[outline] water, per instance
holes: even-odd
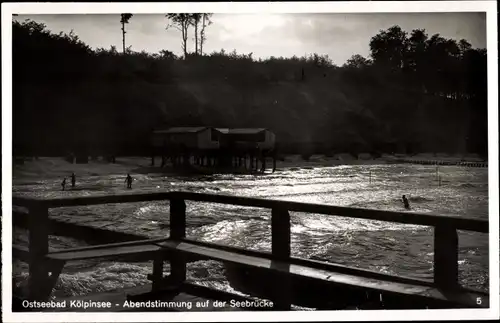
[[[134,174],[133,192],[147,192],[179,190],[254,197],[398,211],[404,211],[400,197],[406,193],[414,212],[462,215],[480,219],[488,219],[488,201],[487,168],[440,167],[441,187],[436,179],[436,166],[406,165],[360,165],[325,167],[304,167],[288,168],[263,176],[239,175],[219,175],[191,177],[176,177],[159,174]],[[291,212],[292,255],[374,270],[391,274],[432,280],[433,246],[433,231],[429,227]],[[187,236],[194,239],[270,252],[270,210],[227,205],[187,202]],[[50,213],[52,218],[103,228],[107,228],[145,235],[153,238],[167,236],[168,230],[169,202],[157,202],[116,204],[52,209]],[[54,297],[79,295],[147,284],[146,275],[151,272],[151,264],[84,261],[67,264],[53,294]],[[123,173],[100,175],[90,173],[78,179],[77,190],[61,192],[60,187],[61,178],[14,176],[13,194],[47,196],[84,196],[130,191],[125,189]],[[459,269],[461,283],[466,286],[488,291],[488,235],[479,233],[459,231]],[[188,280],[204,285],[234,292],[224,277],[224,270],[222,264],[212,261],[199,262],[188,265]],[[14,261],[14,278],[17,288],[23,290],[26,286],[27,269],[25,264]],[[50,248],[65,248],[85,245],[81,241],[60,237],[51,237]],[[14,235],[15,243],[26,244],[26,233],[16,229]]]

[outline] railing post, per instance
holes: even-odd
[[[459,287],[458,278],[458,237],[457,230],[452,227],[447,227],[442,225],[440,226],[436,226],[434,230],[434,282],[438,288],[454,289]]]
[[[273,259],[286,260],[290,257],[291,252],[290,223],[290,217],[289,213],[286,209],[272,208],[272,226],[272,249]]]
[[[184,199],[173,198],[170,202],[170,239],[178,241],[184,239],[186,234],[186,205]],[[186,263],[184,255],[177,253],[171,256],[170,267],[169,285],[170,284],[177,286],[183,284],[186,278]]]
[[[272,211],[271,225],[272,231],[272,249],[273,261],[283,261],[286,266],[291,254],[291,239],[290,234],[291,230],[290,225],[290,215],[288,210],[280,208],[273,208]],[[291,306],[292,287],[291,284],[290,276],[287,275],[283,276],[278,276],[274,279],[276,288],[274,289],[275,293],[273,296],[274,308],[277,310],[290,310]]]
[[[29,277],[28,286],[30,299],[44,301],[50,294],[46,295],[47,291],[46,290],[49,278],[48,274],[48,270],[45,258],[49,251],[48,232],[48,208],[38,205],[29,208],[28,231],[29,229],[29,251],[30,255],[29,260]]]
[[[152,284],[152,290],[154,291],[159,290],[163,286],[164,280],[163,272],[164,260],[163,255],[159,254],[154,258],[153,263],[153,271],[151,276]]]

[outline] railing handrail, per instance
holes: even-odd
[[[176,191],[174,192],[163,192],[153,193],[149,192],[129,194],[77,197],[47,198],[13,197],[13,205],[27,207],[39,207],[50,208],[119,203],[144,202],[153,201],[179,199],[192,201],[234,205],[272,209],[280,208],[295,212],[301,212],[346,217],[406,224],[430,226],[445,226],[453,229],[489,233],[489,221],[462,216],[444,215],[429,213],[401,212],[329,205],[267,199],[261,198],[232,196],[228,195]]]

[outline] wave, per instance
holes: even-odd
[[[456,187],[465,188],[474,188],[478,187],[477,185],[469,183],[461,183],[457,185],[456,186]]]
[[[430,202],[435,200],[433,199],[428,197],[420,196],[410,196],[412,195],[408,196],[409,201],[414,202]]]
[[[401,198],[397,197],[388,199],[387,198],[383,198],[372,200],[359,201],[346,205],[349,207],[361,208],[378,209],[386,210],[391,211],[409,211],[404,208]],[[423,212],[432,212],[432,209],[423,208],[421,204],[426,203],[430,203],[435,202],[435,199],[429,197],[419,196],[407,196],[410,202],[410,211]]]

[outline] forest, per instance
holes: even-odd
[[[150,155],[149,137],[153,129],[176,126],[251,127],[267,128],[276,133],[279,149],[284,153],[315,153],[332,154],[338,152],[407,153],[430,152],[487,154],[487,54],[485,49],[473,48],[467,40],[446,39],[438,34],[429,35],[422,28],[407,32],[396,26],[375,32],[369,43],[370,56],[353,55],[343,66],[336,65],[325,55],[312,54],[305,57],[271,57],[267,59],[254,59],[252,55],[223,50],[204,54],[205,28],[210,28],[210,14],[170,14],[165,17],[179,32],[184,53],[180,58],[167,48],[158,53],[138,52],[126,46],[126,27],[133,14],[117,15],[117,29],[121,22],[124,48],[91,48],[75,34],[53,33],[43,24],[31,20],[19,21],[13,18],[13,155],[59,156],[74,152],[96,155]],[[195,51],[191,53],[185,48],[194,32]]]

